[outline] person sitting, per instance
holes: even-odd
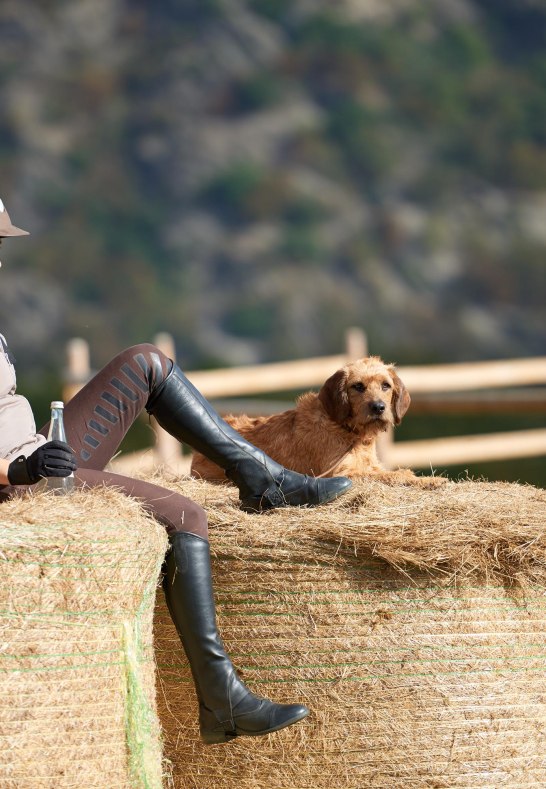
[[[303,704],[280,704],[254,695],[238,677],[217,630],[206,513],[198,504],[181,494],[151,483],[104,471],[128,429],[144,408],[165,430],[220,465],[238,488],[242,510],[257,513],[284,506],[315,506],[330,502],[350,489],[352,482],[344,477],[321,479],[305,476],[282,467],[236,432],[218,414],[173,361],[152,344],[142,343],[120,352],[66,404],[64,420],[68,443],[47,440],[48,424],[37,430],[29,401],[17,394],[14,361],[4,336],[0,334],[0,502],[16,497],[45,477],[75,475],[75,486],[86,488],[110,485],[137,499],[167,530],[170,547],[165,558],[163,586],[168,608],[188,658],[198,697],[201,739],[207,743],[226,742],[238,736],[266,735],[302,720],[310,712]],[[0,199],[0,239],[29,234],[12,224],[8,213]]]

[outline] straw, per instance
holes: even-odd
[[[5,789],[57,789],[67,787],[98,787],[112,789],[159,789],[162,784],[162,756],[154,694],[155,676],[152,643],[152,612],[159,569],[166,546],[165,530],[143,512],[138,504],[112,489],[96,490],[65,497],[34,494],[0,505],[0,731],[0,788]]]
[[[205,746],[199,740],[196,699],[189,670],[161,596],[156,606],[155,637],[159,684],[158,703],[167,756],[173,764],[174,786],[214,789],[315,789],[378,787],[382,789],[538,787],[546,785],[546,639],[546,491],[523,485],[465,480],[430,491],[363,480],[334,504],[317,508],[289,508],[258,516],[240,512],[235,488],[163,475],[162,482],[203,504],[209,516],[219,626],[227,648],[242,677],[253,691],[278,701],[307,703],[311,717],[278,733],[258,738],[240,738],[227,745]]]

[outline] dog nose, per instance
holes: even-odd
[[[379,400],[370,402],[370,409],[373,414],[378,416],[384,413],[386,407],[384,402]]]

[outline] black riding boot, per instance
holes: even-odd
[[[163,585],[168,606],[190,664],[199,701],[201,739],[208,744],[226,742],[237,736],[259,736],[281,729],[306,717],[310,712],[305,706],[297,704],[277,704],[252,694],[239,678],[224,648],[217,630],[211,575],[209,546],[207,541],[191,533],[179,532],[170,538],[172,547],[167,556]]]
[[[151,395],[146,408],[167,432],[188,444],[224,469],[227,475],[239,488],[242,509],[249,511],[257,511],[292,505],[316,505],[330,502],[351,487],[352,483],[346,477],[315,478],[287,470],[245,439],[222,419],[175,364],[170,373]]]

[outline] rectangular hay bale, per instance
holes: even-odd
[[[206,746],[199,742],[196,699],[189,670],[161,596],[156,603],[155,640],[160,690],[158,700],[166,753],[173,764],[175,788],[219,789],[357,789],[374,786],[383,789],[536,787],[546,785],[546,585],[541,580],[546,552],[537,524],[544,523],[546,492],[520,486],[498,487],[477,483],[452,484],[449,490],[418,492],[363,485],[331,507],[302,511],[286,510],[260,517],[241,514],[224,493],[202,483],[184,490],[207,507],[212,525],[213,566],[220,632],[237,669],[252,691],[281,702],[303,702],[311,708],[311,717],[296,725],[263,738],[240,738],[226,745]],[[480,532],[473,546],[465,537],[455,558],[428,566],[416,549],[415,529],[431,527],[421,519],[428,508],[431,523],[437,519],[443,531],[423,536],[422,552],[433,550],[426,540],[457,542],[456,524]],[[384,517],[394,521],[392,538],[379,541]],[[511,519],[519,522],[519,532],[500,528]],[[364,520],[377,527],[373,538],[361,527]]]
[[[161,789],[163,771],[160,732],[155,703],[155,668],[152,639],[152,620],[157,580],[166,545],[165,529],[143,513],[139,506],[117,492],[104,489],[62,497],[31,495],[0,505],[0,789],[94,789]]]

